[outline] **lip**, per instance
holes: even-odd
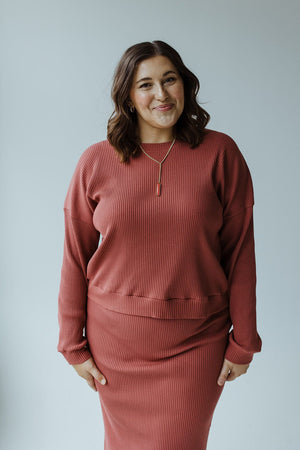
[[[161,111],[167,111],[173,107],[175,105],[171,104],[164,104],[166,105],[161,105],[153,109],[155,109]]]

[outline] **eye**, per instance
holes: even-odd
[[[140,88],[142,88],[150,84],[151,83],[145,83],[141,85]]]
[[[176,80],[176,78],[174,77],[170,77],[165,80],[167,83],[169,80],[173,81],[171,80]]]
[[[165,83],[168,82],[176,81],[176,78],[174,77],[170,77],[165,80],[164,81]],[[152,84],[150,83],[145,83],[141,85],[140,84],[139,88],[144,88],[144,87],[148,88],[146,87]]]

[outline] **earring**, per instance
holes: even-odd
[[[131,113],[133,113],[135,109],[133,105],[129,105],[129,106]]]

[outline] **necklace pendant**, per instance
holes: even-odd
[[[163,159],[162,161],[157,161],[157,160],[146,153],[140,144],[139,145],[140,148],[145,155],[151,159],[159,164],[159,175],[158,180],[156,187],[156,196],[160,196],[161,194],[161,182],[160,184],[161,176],[161,166],[164,161],[170,152],[175,142],[176,138],[177,137],[175,137],[167,153]]]
[[[156,188],[156,196],[160,196],[161,192],[161,183],[158,182]]]

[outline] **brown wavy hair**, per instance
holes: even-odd
[[[120,162],[130,163],[130,156],[135,157],[141,152],[139,145],[141,142],[138,132],[138,125],[136,111],[132,112],[130,111],[128,102],[130,99],[129,95],[133,80],[135,71],[139,63],[149,58],[159,55],[167,57],[177,69],[183,80],[184,86],[184,109],[173,129],[174,136],[178,140],[188,143],[191,149],[197,147],[202,141],[204,134],[204,130],[210,119],[210,115],[199,105],[196,98],[200,87],[199,79],[186,67],[177,51],[165,42],[158,40],[151,42],[142,42],[129,47],[122,56],[114,72],[111,96],[115,105],[115,109],[109,118],[107,128],[107,139],[119,155]]]

